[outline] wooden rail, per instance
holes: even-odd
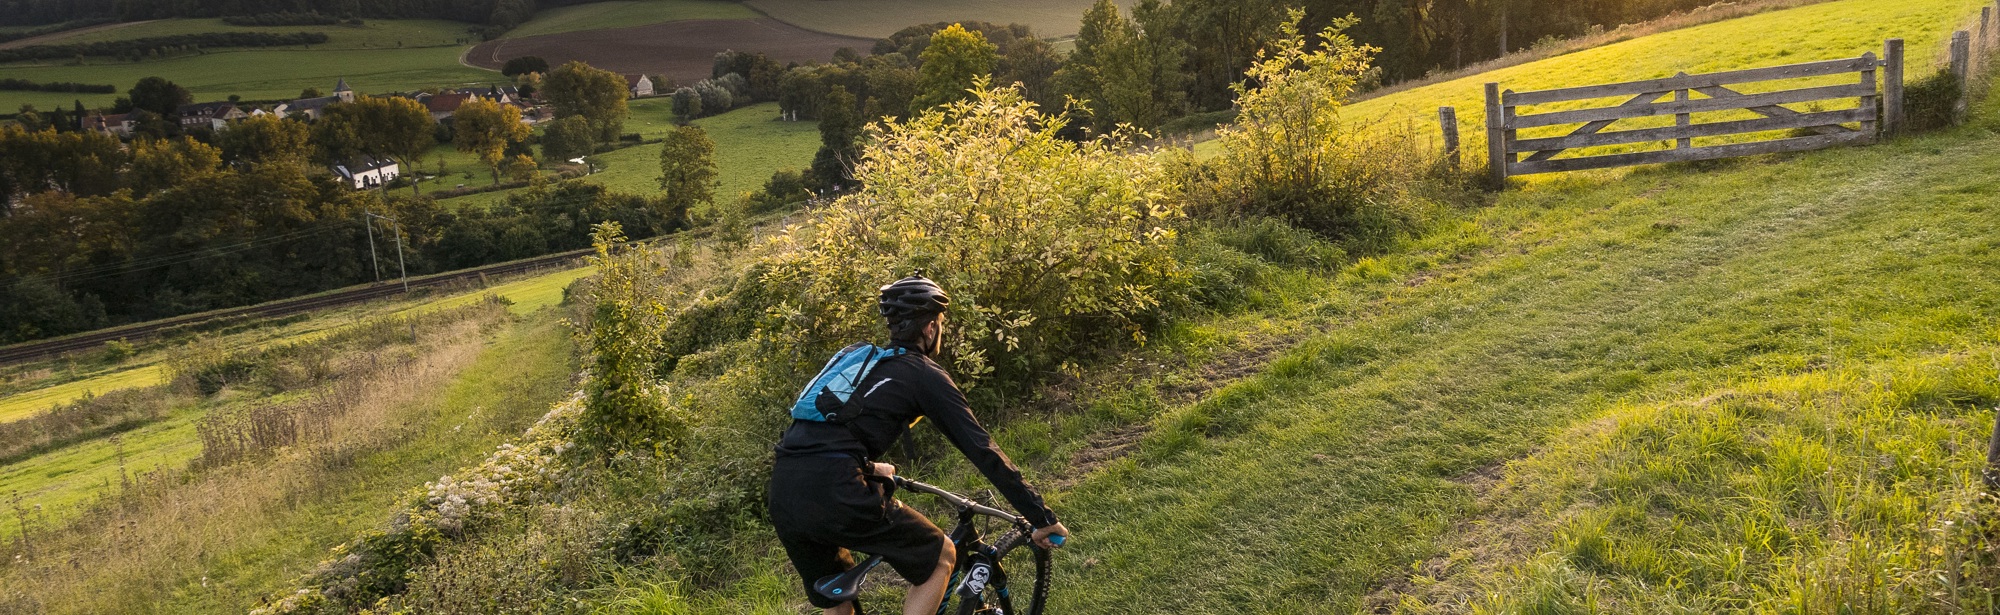
[[[1667,78],[1527,92],[1503,91],[1498,83],[1486,83],[1489,166],[1496,185],[1511,176],[1812,150],[1841,145],[1874,142],[1883,132],[1883,120],[1894,130],[1901,120],[1903,41],[1891,40],[1882,59],[1872,52],[1853,58],[1695,75],[1683,73]],[[1739,91],[1744,83],[1853,75],[1853,82],[1752,93]],[[1670,149],[1558,158],[1574,149],[1671,142]],[[1695,146],[1694,139],[1770,132],[1793,131],[1783,137],[1717,145]],[[1618,104],[1536,113],[1523,113],[1523,107],[1605,99],[1625,99]],[[1609,130],[1620,121],[1663,116],[1674,117],[1673,126]],[[1830,111],[1799,111],[1783,105],[1857,99],[1853,108]],[[1763,117],[1695,123],[1695,114],[1748,110]],[[1581,125],[1560,136],[1520,138],[1520,129]]]

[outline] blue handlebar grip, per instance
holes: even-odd
[[[1049,541],[1055,546],[1060,547],[1065,543],[1067,536],[1054,535],[1049,537]]]

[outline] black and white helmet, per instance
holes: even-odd
[[[880,288],[879,314],[892,323],[944,312],[949,304],[949,298],[940,286],[931,280],[924,277],[921,270],[912,275]]]

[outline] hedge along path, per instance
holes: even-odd
[[[1456,108],[1463,142],[1460,149],[1468,162],[1483,157],[1486,147],[1484,112],[1484,83],[1497,82],[1507,89],[1522,91],[1666,78],[1681,72],[1697,74],[1855,57],[1872,50],[1879,56],[1887,38],[1906,39],[1908,80],[1929,76],[1932,67],[1940,68],[1951,33],[1988,3],[1977,0],[1838,0],[1670,31],[1365,100],[1345,107],[1343,117],[1357,125],[1412,126],[1418,134],[1438,136],[1437,111],[1442,105]],[[1204,156],[1217,147],[1212,140],[1196,148]],[[1564,109],[1559,105],[1550,105],[1537,111]],[[1660,125],[1672,125],[1672,118],[1665,118]],[[1592,101],[1576,101],[1573,106],[1582,106]]]
[[[1070,612],[1216,612],[1349,613],[1383,580],[1433,556],[1451,529],[1476,514],[1472,488],[1460,481],[1497,463],[1531,454],[1561,430],[1627,400],[1699,397],[1738,380],[1938,351],[1992,335],[2000,283],[1980,273],[2000,266],[2000,252],[1989,249],[2000,222],[1982,211],[2000,163],[1972,130],[1871,148],[1814,153],[1777,165],[1738,164],[1724,172],[1641,171],[1615,183],[1560,179],[1506,194],[1496,206],[1472,216],[1470,228],[1428,239],[1418,250],[1384,261],[1404,273],[1467,256],[1473,260],[1414,286],[1336,290],[1325,308],[1354,320],[1304,343],[1261,376],[1159,420],[1136,454],[1111,464],[1054,503],[1081,538],[1059,553],[1056,608]],[[1340,294],[1380,292],[1371,309]]]

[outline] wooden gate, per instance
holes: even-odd
[[[1854,58],[1697,75],[1682,74],[1660,79],[1527,92],[1501,91],[1498,83],[1486,83],[1489,161],[1496,184],[1510,176],[1811,150],[1839,145],[1872,142],[1881,134],[1881,121],[1900,122],[1903,54],[1901,40],[1891,40],[1884,60],[1872,52]],[[1855,82],[1743,94],[1740,84],[1854,74]],[[1673,141],[1671,149],[1562,158],[1556,156],[1573,149],[1658,142]],[[1523,115],[1519,107],[1630,96],[1620,104]],[[1694,139],[1784,130],[1793,131],[1780,138],[1695,147]],[[1798,111],[1781,105],[1859,98],[1858,107],[1833,111]],[[1674,126],[1606,131],[1622,119],[1674,116]],[[1746,110],[1763,117],[1693,124],[1692,114]],[[1583,124],[1563,136],[1518,138],[1521,129]],[[1884,85],[1878,92],[1878,69]]]

